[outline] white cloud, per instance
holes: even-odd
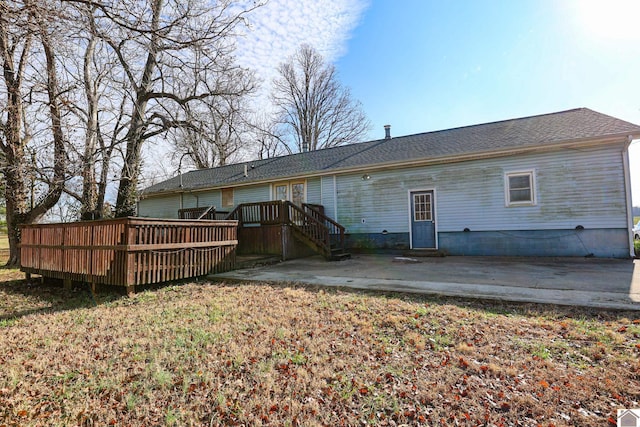
[[[238,43],[237,55],[240,65],[255,70],[258,78],[263,81],[263,92],[268,91],[272,80],[275,76],[276,67],[295,51],[301,43],[310,44],[320,52],[328,62],[334,62],[346,52],[346,45],[351,33],[358,23],[368,4],[367,0],[269,0],[267,4],[255,10],[248,17],[249,27]]]

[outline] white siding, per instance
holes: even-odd
[[[178,218],[178,211],[180,208],[180,195],[170,195],[172,196],[146,198],[139,201],[138,210],[139,210],[138,215],[142,217],[161,218]]]
[[[438,231],[462,231],[465,227],[475,231],[507,230],[572,229],[579,224],[587,228],[626,228],[624,183],[621,150],[617,148],[590,150],[567,150],[551,153],[509,157],[389,171],[369,172],[370,180],[362,180],[362,173],[342,175],[337,177],[338,205],[338,220],[352,233],[407,232],[409,228],[408,195],[409,190],[436,189],[435,207]],[[537,201],[536,206],[505,207],[504,172],[531,169],[535,170]]]
[[[222,206],[221,195],[221,190],[212,190],[212,191],[197,193],[198,199],[199,207],[207,206],[215,206],[217,210],[224,210]]]
[[[438,232],[458,232],[468,228],[472,231],[569,229],[581,225],[586,228],[626,228],[627,224],[621,146],[616,146],[606,149],[566,150],[549,153],[514,156],[441,165],[382,171],[367,171],[370,179],[362,180],[363,172],[335,176],[338,205],[337,221],[344,225],[350,233],[405,233],[409,231],[408,194],[410,190],[434,189],[437,226]],[[505,207],[504,172],[535,170],[536,206]],[[336,211],[334,196],[334,175],[307,179],[307,202],[324,204],[326,214],[333,218]],[[175,218],[180,207],[180,195],[173,195],[165,197],[152,197],[139,201],[140,216]],[[270,183],[234,188],[234,204],[239,204],[270,200]],[[183,198],[183,207],[208,206],[213,205],[220,210],[221,202],[219,189],[193,195],[186,193]]]
[[[195,197],[193,194],[187,193],[183,195],[183,207],[186,208],[190,208],[199,207],[199,197]]]
[[[221,210],[221,201],[220,190],[211,190],[211,191],[191,193],[183,193],[183,207],[186,208],[204,207],[215,206],[217,210]]]
[[[420,188],[425,187],[424,181],[429,181],[424,177],[419,178],[411,176],[411,171],[397,171],[369,172],[371,179],[362,181],[362,173],[338,176],[336,184],[338,205],[338,216],[337,221],[347,228],[348,233],[378,233],[386,230],[391,233],[396,232],[408,232],[407,201],[406,184],[417,178]]]
[[[322,191],[321,186],[321,179],[318,177],[312,178],[307,179],[306,198],[306,202],[313,204],[322,204],[322,199],[321,195]]]
[[[325,176],[321,177],[321,187],[322,199],[320,203],[324,206],[325,215],[335,220],[335,187],[334,189],[335,176],[331,175],[332,176]]]
[[[234,203],[236,206],[243,203],[250,203],[266,201],[270,201],[270,184],[259,184],[261,185],[256,185],[244,187],[236,187],[234,190]]]

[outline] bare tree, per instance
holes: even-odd
[[[291,154],[291,150],[287,150],[287,145],[283,142],[285,137],[278,123],[274,120],[273,116],[266,113],[257,113],[253,118],[251,124],[251,137],[255,142],[256,157],[262,159],[271,158],[287,154]]]
[[[207,104],[200,104],[186,110],[189,118],[190,126],[179,128],[174,136],[175,151],[173,156],[182,157],[187,156],[197,169],[203,169],[225,165],[233,161],[250,140],[246,135],[250,127],[248,120],[250,111],[247,105],[249,100],[248,96],[253,90],[254,86],[253,74],[241,69],[224,77],[228,82],[229,87],[235,86],[237,90],[229,95],[224,95],[213,98]]]
[[[97,28],[100,36],[116,54],[128,88],[128,117],[122,141],[124,146],[124,155],[116,203],[116,216],[135,215],[139,179],[142,165],[141,150],[145,141],[164,134],[171,129],[195,127],[187,113],[189,109],[198,110],[197,104],[207,105],[214,97],[232,95],[252,90],[250,86],[239,87],[218,76],[229,75],[239,69],[232,60],[234,46],[230,40],[236,26],[244,22],[244,16],[259,5],[238,11],[232,0],[211,2],[204,0],[118,0],[106,3],[89,0],[66,0],[96,6]]]
[[[236,27],[244,22],[245,15],[259,5],[242,10],[231,0],[115,0],[107,2],[95,0],[0,0],[0,163],[5,186],[7,217],[12,264],[19,262],[19,224],[39,221],[60,201],[64,191],[69,197],[63,202],[75,209],[65,209],[66,215],[104,210],[107,188],[115,167],[122,169],[114,178],[119,180],[116,208],[118,216],[133,215],[142,165],[141,148],[145,141],[156,139],[175,129],[202,130],[208,121],[192,112],[214,112],[225,119],[214,121],[217,162],[226,162],[238,143],[239,121],[226,118],[238,115],[242,105],[238,100],[253,89],[253,82],[234,62],[232,36]]]
[[[77,118],[76,129],[76,141],[70,141],[68,153],[73,162],[70,166],[70,175],[76,178],[69,180],[64,191],[79,203],[80,209],[65,211],[77,212],[79,218],[90,219],[109,215],[105,200],[109,177],[114,172],[112,161],[114,152],[122,142],[122,134],[128,119],[126,112],[130,92],[128,84],[122,82],[122,73],[115,53],[100,36],[99,25],[100,17],[96,4],[85,2],[70,2],[67,8],[67,17],[66,21],[69,44],[78,47],[61,58],[65,65],[65,69],[75,88],[75,99],[69,98],[70,109]]]
[[[282,140],[290,152],[326,148],[356,142],[362,139],[371,125],[362,110],[361,104],[351,98],[349,89],[339,83],[334,65],[326,63],[321,55],[311,46],[303,44],[296,53],[278,67],[279,76],[273,82],[272,99],[278,111],[279,122],[284,126],[287,138]]]
[[[2,152],[7,214],[7,224],[10,253],[8,265],[18,265],[20,260],[18,246],[20,240],[18,224],[31,223],[43,217],[58,201],[62,193],[66,177],[65,134],[63,126],[63,92],[59,87],[55,48],[56,44],[55,5],[47,1],[18,1],[0,0],[0,59],[2,67],[2,87],[0,91],[4,97],[0,105],[0,148]],[[35,200],[35,188],[33,179],[29,179],[35,168],[31,153],[36,151],[28,146],[36,141],[45,139],[52,150],[49,163],[38,168],[41,175],[46,177],[47,184]],[[45,108],[48,123],[28,123],[25,118],[30,106],[37,104]],[[43,154],[39,160],[50,158]]]

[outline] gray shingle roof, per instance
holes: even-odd
[[[633,134],[640,137],[640,126],[584,108],[553,113],[411,135],[371,141],[326,149],[261,160],[252,161],[185,173],[182,177],[183,191],[230,186],[254,182],[268,181],[297,176],[306,176],[334,171],[418,160],[424,161],[523,148],[541,147],[576,140],[601,138],[607,136]],[[143,192],[143,196],[179,190],[180,180],[178,176],[146,188]],[[244,176],[245,163],[248,170],[248,177]]]

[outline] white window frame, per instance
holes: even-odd
[[[426,221],[433,222],[433,205],[432,194],[428,192],[420,193],[413,194],[413,221],[416,222],[428,222]],[[416,216],[417,211],[416,210],[416,198],[419,196],[428,196],[429,206],[429,210],[424,212],[429,214],[429,218],[423,219],[417,219]]]
[[[537,205],[536,175],[535,169],[530,169],[526,170],[510,171],[504,173],[504,182],[505,204],[506,207],[533,206]],[[511,201],[510,196],[510,178],[517,176],[528,176],[530,183],[531,199],[526,201]]]

